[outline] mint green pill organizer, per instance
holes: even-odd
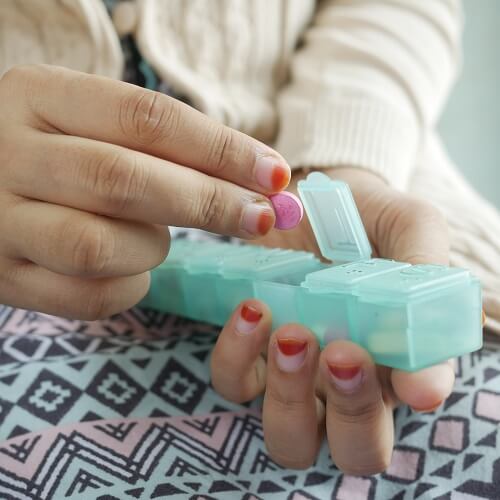
[[[480,283],[467,270],[435,265],[415,265],[389,260],[371,258],[371,247],[349,188],[346,184],[315,172],[299,183],[299,192],[323,256],[335,264],[325,265],[311,253],[218,242],[197,242],[174,239],[168,258],[153,271],[151,287],[141,306],[223,326],[240,301],[254,297],[265,302],[273,311],[273,328],[294,321],[312,329],[322,347],[333,339],[348,339],[364,347],[378,364],[413,371],[479,349],[482,344],[482,308]]]

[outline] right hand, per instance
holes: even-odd
[[[274,225],[274,213],[266,195],[284,189],[290,180],[290,169],[281,156],[263,144],[241,133],[216,123],[192,108],[167,96],[128,84],[56,67],[44,66],[20,66],[7,71],[0,82],[0,303],[67,317],[92,320],[108,316],[134,306],[149,289],[149,270],[162,262],[168,252],[170,240],[167,225],[200,228],[222,234],[251,238],[265,234]]]

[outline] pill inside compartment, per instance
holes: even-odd
[[[435,265],[417,265],[404,268],[370,281],[360,283],[357,291],[358,299],[358,327],[360,344],[367,348],[379,363],[406,370],[414,371],[478,349],[482,343],[481,320],[481,294],[479,282],[467,270]]]
[[[359,314],[356,291],[360,283],[366,280],[376,280],[382,275],[410,265],[389,260],[379,259],[367,259],[356,262],[332,266],[322,270],[308,275],[300,287],[299,316],[300,321],[314,332],[323,348],[331,340],[347,339],[360,343],[359,320]]]

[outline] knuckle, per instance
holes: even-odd
[[[405,209],[400,213],[407,225],[409,225],[417,223],[426,224],[430,222],[446,225],[446,221],[441,211],[434,205],[422,200],[414,198],[411,198],[407,201]]]
[[[231,402],[238,403],[242,403],[248,400],[240,389],[235,387],[224,379],[216,374],[212,374],[211,383],[215,391],[224,399]]]
[[[120,215],[126,213],[130,207],[140,204],[145,198],[150,178],[148,169],[134,156],[119,152],[112,155],[107,154],[96,160],[92,160],[90,164],[82,163],[82,175],[84,183],[95,194],[106,203],[107,210],[114,215]]]
[[[238,384],[233,384],[228,378],[228,373],[232,373],[231,368],[224,364],[224,372],[216,365],[217,359],[216,357],[212,357],[211,366],[211,385],[218,394],[226,400],[237,403],[241,403],[247,400],[246,396],[241,389]]]
[[[6,89],[7,92],[18,94],[19,90],[23,91],[29,105],[31,105],[33,100],[33,95],[38,95],[41,87],[40,82],[59,70],[48,65],[42,64],[20,64],[12,67],[4,73],[0,81],[1,87]]]
[[[215,134],[215,139],[211,143],[207,149],[207,163],[210,167],[210,170],[220,175],[234,164],[239,154],[235,132],[231,129],[222,125],[218,125]]]
[[[296,456],[292,453],[280,451],[272,448],[272,445],[266,444],[267,451],[272,460],[280,466],[285,468],[298,470],[302,470],[307,469],[313,465],[315,461],[315,457],[300,456]],[[299,455],[303,454],[301,452]]]
[[[2,101],[8,102],[12,100],[13,102],[17,101],[18,96],[26,95],[26,102],[29,104],[31,100],[31,96],[35,90],[33,82],[36,71],[34,65],[17,65],[12,67],[3,74],[0,80],[0,95],[2,95]]]
[[[334,404],[334,411],[340,420],[347,424],[354,424],[364,426],[372,426],[384,409],[382,400],[377,400],[354,403],[350,400]]]
[[[61,67],[57,67],[45,64],[25,64],[12,67],[3,75],[0,81],[0,96],[2,93],[2,100],[7,99],[11,102],[16,109],[12,116],[16,119],[35,125],[42,130],[49,132],[58,132],[57,128],[47,122],[43,117],[44,113],[50,104],[45,93],[46,89],[56,85],[61,81],[65,81],[66,74],[69,70]]]
[[[113,240],[110,236],[109,230],[102,224],[93,220],[83,224],[72,221],[69,222],[70,228],[63,233],[68,234],[69,250],[71,257],[73,271],[80,275],[95,275],[100,273],[105,269],[112,258],[114,253]]]
[[[164,96],[158,92],[148,91],[132,92],[123,99],[119,111],[119,125],[123,134],[142,144],[150,145],[174,136],[178,128],[180,116],[179,107],[174,99]]]
[[[242,395],[237,391],[234,391],[234,388],[229,386],[223,378],[216,372],[212,372],[211,379],[211,383],[215,391],[223,398],[228,401],[235,402],[241,402],[240,399]]]
[[[218,182],[208,182],[205,188],[201,190],[197,204],[196,204],[193,216],[194,218],[194,224],[201,229],[211,229],[217,221],[222,220],[226,209],[225,205],[226,203],[224,194],[222,189]]]
[[[303,398],[297,397],[292,394],[280,391],[276,387],[272,386],[268,386],[266,389],[266,399],[268,398],[276,408],[277,411],[286,414],[292,414],[300,412],[304,407],[306,403]]]
[[[110,291],[108,287],[103,285],[97,287],[93,287],[91,291],[86,295],[80,315],[82,320],[92,321],[104,319],[110,316],[113,310],[111,305],[113,304]]]
[[[23,82],[32,77],[37,67],[43,67],[43,65],[37,65],[21,64],[10,67],[1,77],[0,82],[3,85],[12,85],[10,84],[18,85]]]
[[[387,470],[391,462],[391,457],[389,453],[379,454],[379,456],[371,458],[365,463],[349,463],[339,460],[335,460],[335,465],[345,474],[356,476],[367,476],[381,473]]]
[[[155,267],[163,262],[167,257],[170,250],[171,242],[170,234],[168,230],[163,227],[158,227],[159,235],[158,239],[157,256],[155,260]]]
[[[5,295],[10,295],[8,291],[16,290],[18,283],[22,277],[22,273],[25,272],[25,266],[22,264],[16,264],[2,258],[0,261],[0,293],[2,297]]]
[[[443,226],[447,226],[447,222],[442,212],[435,206],[424,202],[419,209],[423,220],[430,221],[438,225]]]

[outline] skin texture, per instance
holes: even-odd
[[[56,67],[36,65],[15,67],[1,78],[0,87],[0,303],[66,317],[92,320],[105,317],[133,306],[145,295],[149,286],[149,270],[159,264],[168,253],[170,237],[165,225],[193,227],[249,239],[265,234],[274,225],[274,213],[266,196],[286,188],[291,170],[280,155],[252,138],[216,123],[187,105],[167,96],[124,83]]]
[[[333,462],[345,473],[363,475],[379,473],[389,466],[394,441],[392,410],[401,404],[406,404],[418,411],[431,411],[441,404],[451,393],[454,381],[453,361],[412,373],[374,365],[368,353],[357,345],[347,341],[333,341],[321,353],[313,334],[300,325],[286,325],[271,333],[271,313],[264,303],[250,299],[239,306],[219,336],[211,361],[212,381],[215,388],[228,399],[238,402],[249,401],[264,392],[263,420],[265,441],[272,458],[281,465],[293,468],[306,468],[314,462],[321,442],[327,436]],[[396,191],[375,175],[367,171],[347,167],[324,170],[332,177],[349,183],[376,256],[410,262],[447,264],[449,251],[446,224],[440,213],[427,203]],[[282,232],[274,231],[255,243],[271,246],[307,250],[319,253],[309,224],[305,219],[296,229]],[[241,308],[246,305],[263,314],[250,331],[247,324],[246,335],[238,335],[237,328]],[[291,344],[306,346],[294,359],[280,354],[280,344]],[[298,181],[305,174],[296,174],[289,189],[293,192]]]

